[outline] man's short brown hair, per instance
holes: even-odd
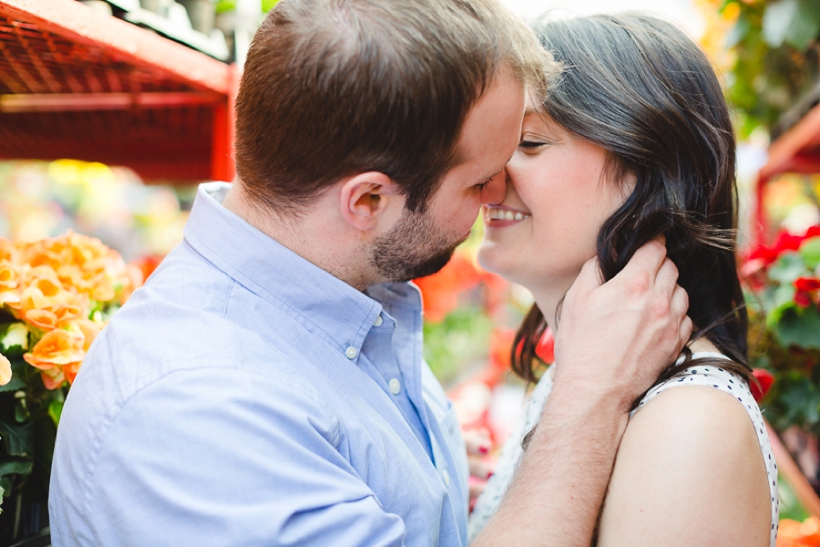
[[[444,174],[459,162],[456,143],[467,113],[491,83],[499,67],[506,64],[520,82],[541,95],[556,70],[550,55],[542,49],[530,28],[496,0],[281,0],[266,18],[251,44],[236,104],[236,163],[239,177],[252,198],[284,215],[294,215],[324,189],[345,177],[370,170],[385,173],[403,189],[410,211],[422,211]]]

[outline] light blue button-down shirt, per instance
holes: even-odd
[[[461,546],[466,543],[467,463],[455,414],[440,386],[422,359],[421,308],[419,291],[411,284],[380,285],[362,293],[299,257],[221,206],[227,183],[201,185],[182,242],[101,333],[89,353],[67,399],[57,437],[49,505],[54,546],[332,546]]]

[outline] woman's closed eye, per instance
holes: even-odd
[[[542,137],[530,137],[524,136],[518,144],[518,149],[523,153],[529,155],[535,155],[542,151],[553,143]]]
[[[526,139],[519,142],[519,147],[526,150],[534,150],[549,144],[548,142],[535,140],[526,140]]]

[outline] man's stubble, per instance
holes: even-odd
[[[445,266],[452,256],[455,250],[466,238],[462,238],[457,241],[451,241],[444,233],[437,231],[429,212],[412,212],[405,209],[403,216],[389,232],[375,241],[371,256],[372,261],[380,276],[390,282],[402,282],[427,276],[437,272]]]

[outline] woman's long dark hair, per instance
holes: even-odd
[[[661,234],[666,235],[668,255],[680,272],[678,283],[689,293],[689,314],[696,328],[693,339],[704,335],[733,362],[721,360],[719,365],[751,381],[747,352],[747,318],[736,265],[737,196],[735,182],[735,141],[730,116],[717,78],[705,54],[684,33],[668,22],[644,14],[599,15],[536,24],[542,43],[564,67],[563,75],[553,86],[543,106],[549,117],[572,133],[607,150],[609,170],[617,184],[630,172],[635,178],[634,191],[600,229],[597,239],[597,255],[605,280],[609,280],[621,270],[639,247]],[[512,369],[526,381],[535,381],[541,364],[534,351],[548,324],[538,307],[534,305],[524,320],[513,345]],[[695,363],[687,349],[685,363],[668,368],[658,382]]]

